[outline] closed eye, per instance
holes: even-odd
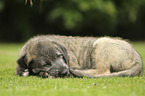
[[[56,54],[58,58],[61,57],[63,57],[63,54],[61,52],[60,54]]]
[[[52,65],[51,62],[46,62],[41,65],[43,66],[51,66]]]

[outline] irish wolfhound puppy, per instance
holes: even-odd
[[[91,37],[73,37],[50,35],[43,35],[41,36],[37,36],[29,40],[23,47],[20,52],[19,58],[17,62],[18,63],[17,67],[16,74],[21,76],[36,75],[43,77],[69,77],[70,75],[76,77],[88,77],[92,78],[103,77],[126,76],[139,76],[142,74],[143,70],[143,65],[141,59],[139,55],[131,45],[127,42],[123,40],[118,38],[104,37],[99,38]]]

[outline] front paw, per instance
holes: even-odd
[[[46,72],[40,72],[39,75],[40,77],[45,78],[50,78],[50,79],[55,77],[53,76],[49,76],[51,75]]]
[[[16,74],[16,75],[23,76],[29,76],[29,72],[28,69],[24,69],[24,68],[17,67]]]
[[[26,72],[22,72],[22,76],[29,76],[29,71],[24,71]]]

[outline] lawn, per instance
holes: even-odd
[[[138,77],[132,77],[134,78],[128,77],[121,77],[107,78],[103,78],[91,79],[85,78],[81,79],[77,78],[66,78],[48,79],[44,79],[37,77],[33,76],[27,77],[20,77],[15,75],[16,65],[16,61],[18,57],[18,54],[22,45],[23,44],[0,44],[0,96],[145,96],[145,71],[143,75],[144,76]],[[134,42],[132,43],[135,48],[140,54],[142,57],[144,63],[145,61],[145,42]],[[145,70],[145,66],[144,69]]]

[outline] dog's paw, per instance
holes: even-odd
[[[40,72],[39,75],[40,77],[44,78],[48,78],[51,79],[56,77],[53,76],[49,76],[51,75],[46,72]]]
[[[48,76],[48,73],[44,72],[40,72],[39,75],[40,77],[44,78],[48,78],[49,74]]]
[[[24,69],[23,71],[19,70],[16,71],[16,75],[21,76],[29,76],[29,72],[28,69]]]
[[[27,68],[23,73],[22,71],[22,76],[29,76],[29,72]]]
[[[22,76],[29,76],[29,72],[24,72],[23,71]]]

